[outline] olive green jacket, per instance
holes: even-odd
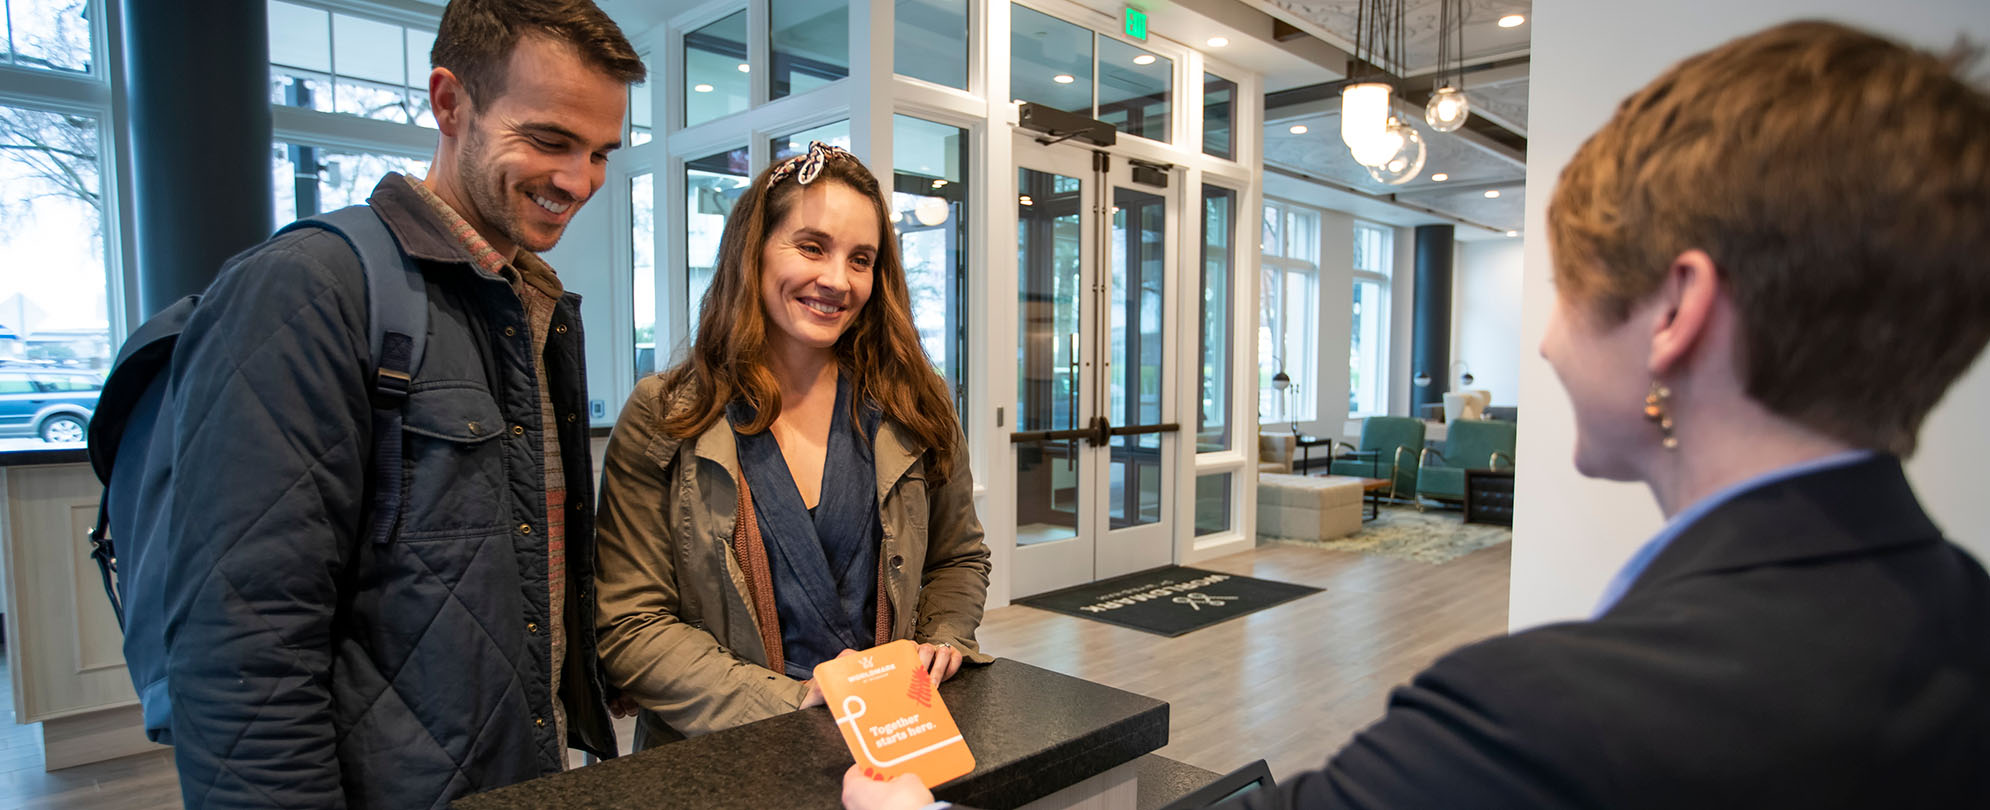
[[[769,668],[768,638],[778,644],[777,617],[759,606],[772,605],[771,587],[746,564],[761,549],[740,547],[759,540],[750,506],[743,507],[741,476],[732,426],[723,418],[695,438],[679,441],[661,431],[665,397],[660,375],[640,380],[613,430],[605,455],[597,522],[597,599],[600,654],[607,682],[644,708],[643,726],[651,743],[725,729],[795,710],[806,695],[806,684]],[[925,452],[889,419],[880,424],[874,448],[882,530],[880,589],[890,613],[889,638],[952,644],[971,663],[987,663],[974,638],[986,600],[990,557],[973,504],[971,475],[964,454],[958,455],[953,474],[944,483],[928,488]]]

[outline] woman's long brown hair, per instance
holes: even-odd
[[[757,418],[734,429],[752,435],[768,428],[781,411],[780,387],[766,364],[768,324],[761,293],[761,255],[769,233],[786,218],[802,188],[791,176],[770,187],[771,165],[737,202],[725,225],[713,278],[702,302],[695,342],[684,361],[662,373],[664,402],[670,403],[662,428],[670,435],[685,440],[708,430],[735,398],[753,406]],[[852,419],[859,403],[872,403],[931,453],[927,472],[936,483],[949,477],[959,454],[960,428],[947,387],[923,351],[911,319],[907,283],[895,233],[878,180],[856,158],[841,154],[826,161],[816,182],[840,182],[869,199],[880,222],[879,252],[874,265],[872,295],[833,348],[841,373],[849,377],[854,393]]]

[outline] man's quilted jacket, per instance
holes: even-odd
[[[429,341],[404,412],[404,511],[396,532],[386,543],[364,538],[373,435],[365,280],[355,254],[338,236],[313,229],[280,236],[230,260],[188,326],[172,371],[178,392],[173,532],[168,542],[167,642],[177,761],[187,807],[441,807],[454,797],[559,771],[568,745],[611,757],[615,743],[601,692],[594,635],[592,481],[578,296],[568,294],[558,305],[544,355],[558,424],[543,426],[523,306],[506,280],[474,268],[434,214],[399,175],[389,175],[369,200],[427,278],[430,313]],[[543,429],[557,429],[568,481],[566,655],[560,681],[570,740],[558,740],[550,680]]]

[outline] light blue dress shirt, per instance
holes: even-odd
[[[1870,450],[1849,450],[1779,468],[1730,485],[1696,502],[1672,517],[1658,534],[1645,543],[1612,579],[1595,609],[1592,618],[1599,618],[1615,605],[1637,580],[1655,557],[1684,531],[1714,509],[1743,494],[1766,485],[1831,468],[1859,463],[1878,455]]]

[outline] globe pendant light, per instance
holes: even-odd
[[[1446,133],[1455,131],[1462,128],[1470,113],[1470,100],[1461,90],[1447,86],[1438,89],[1427,104],[1424,117],[1427,124],[1433,131]]]
[[[1424,141],[1414,127],[1393,116],[1389,119],[1382,142],[1392,148],[1386,159],[1375,165],[1367,166],[1368,173],[1377,181],[1390,185],[1401,185],[1413,179],[1421,172],[1427,157]]]
[[[929,196],[920,196],[916,202],[912,212],[914,220],[923,226],[932,227],[945,223],[950,217],[951,211],[949,202],[944,198]]]
[[[1437,85],[1426,106],[1424,118],[1428,126],[1436,132],[1448,133],[1462,128],[1470,114],[1470,101],[1462,89],[1463,78],[1462,11],[1460,7],[1462,0],[1440,0],[1440,17],[1438,39]]]

